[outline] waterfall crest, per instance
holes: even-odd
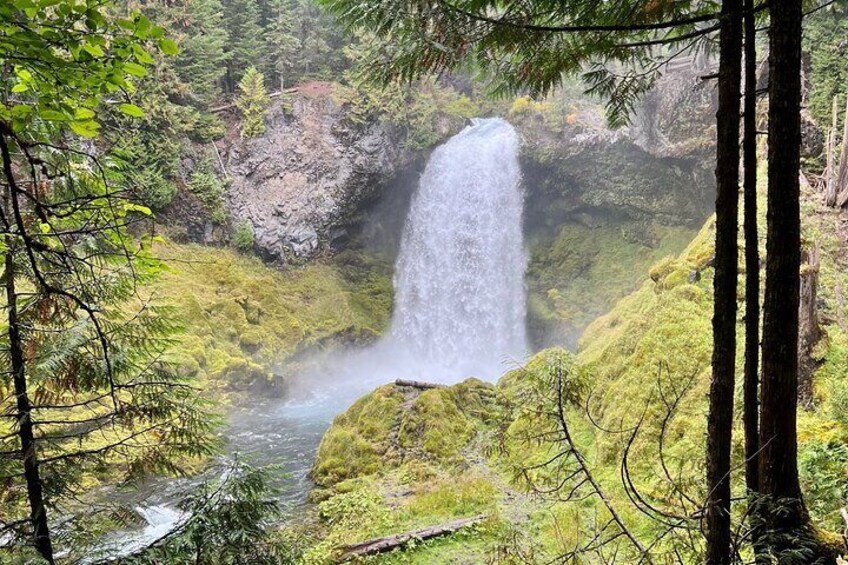
[[[507,359],[522,360],[527,348],[525,323],[526,305],[524,281],[527,259],[523,244],[522,223],[523,199],[516,132],[506,121],[499,119],[477,120],[433,152],[422,176],[407,218],[394,276],[395,306],[389,337],[392,346],[401,349],[420,373],[430,379],[445,380],[471,375],[493,379],[503,372]]]

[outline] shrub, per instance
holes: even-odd
[[[242,221],[235,226],[232,238],[232,243],[234,247],[242,251],[248,251],[253,248],[255,241],[255,235],[252,223],[248,221]]]
[[[177,192],[177,186],[155,170],[145,170],[136,174],[134,180],[140,197],[144,204],[155,210],[160,210],[170,204]]]

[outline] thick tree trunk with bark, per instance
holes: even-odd
[[[33,544],[42,558],[50,564],[54,563],[53,551],[47,516],[32,417],[32,410],[27,385],[23,338],[18,317],[18,294],[16,288],[15,242],[13,237],[8,236],[6,242],[8,248],[6,252],[4,277],[5,283],[10,367],[16,399],[18,434],[21,445],[21,453],[30,511],[30,520],[33,533]],[[5,136],[0,132],[0,155],[2,159],[4,177],[10,193],[9,199],[15,197],[11,193],[18,188],[13,174],[11,154]]]
[[[758,459],[759,443],[759,379],[758,368],[759,356],[760,292],[757,204],[756,92],[757,88],[756,71],[756,26],[753,0],[745,0],[744,32],[745,36],[745,75],[743,161],[744,175],[744,208],[745,272],[745,341],[743,397],[743,420],[745,436],[746,480],[747,489],[751,492],[759,491]]]
[[[760,492],[761,496],[760,513],[764,527],[758,540],[761,550],[780,563],[801,551],[807,563],[834,563],[836,549],[825,543],[811,524],[804,504],[798,474],[797,439],[799,300],[801,256],[800,241],[800,188],[799,177],[801,132],[800,127],[802,8],[800,0],[773,0],[770,4],[769,149],[766,279],[763,313],[761,412],[760,427]]]
[[[714,291],[712,378],[709,397],[707,464],[707,483],[709,495],[706,504],[707,564],[712,565],[730,564],[731,558],[730,499],[730,464],[735,372],[738,256],[737,229],[740,148],[739,144],[742,36],[742,0],[723,0],[721,15],[719,76],[718,81],[719,97],[717,117],[716,214],[716,249]]]

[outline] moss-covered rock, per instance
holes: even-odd
[[[346,411],[337,417],[322,439],[312,471],[314,482],[321,487],[330,487],[347,480],[390,471],[409,461],[432,462],[438,466],[450,466],[460,462],[462,449],[468,444],[483,424],[491,419],[498,406],[493,385],[474,379],[456,385],[423,390],[408,386],[386,385],[361,398]]]
[[[399,461],[391,452],[397,452],[396,438],[398,421],[403,416],[403,404],[407,399],[403,392],[393,385],[386,385],[359,399],[345,412],[335,418],[330,428],[325,434],[318,449],[312,472],[313,480],[320,486],[330,486],[344,480],[373,474],[383,469],[396,466]]]
[[[583,330],[592,320],[606,312],[620,299],[637,288],[645,279],[651,265],[666,256],[679,253],[697,232],[686,226],[668,227],[655,222],[644,222],[612,217],[584,217],[582,221],[563,223],[553,237],[542,233],[529,237],[530,260],[527,273],[528,289],[528,320],[531,336],[536,348],[563,344],[574,347]],[[674,265],[661,262],[659,268],[666,268],[667,272],[651,272],[651,277],[666,276],[674,270]]]

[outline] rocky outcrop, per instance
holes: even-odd
[[[653,219],[668,224],[699,226],[712,209],[714,180],[711,163],[714,150],[714,126],[715,94],[711,84],[700,78],[706,70],[697,65],[687,63],[665,75],[639,105],[631,126],[614,130],[607,127],[601,109],[589,105],[569,116],[568,121],[555,129],[532,124],[520,128],[524,139],[523,166],[528,192],[528,209],[530,216],[542,220],[539,224],[555,225],[579,215],[591,214],[614,215],[637,220]]]
[[[248,222],[253,227],[256,249],[266,258],[282,262],[312,256],[320,250],[344,239],[365,208],[370,215],[374,201],[396,198],[393,192],[404,191],[391,215],[403,217],[410,190],[391,181],[403,177],[405,184],[415,184],[415,175],[407,170],[415,155],[404,148],[403,132],[381,121],[351,119],[348,108],[337,100],[331,83],[309,83],[271,107],[266,120],[267,132],[258,138],[241,140],[232,132],[230,145],[223,150],[223,159],[230,181],[227,193],[228,212],[235,224]],[[713,195],[709,156],[712,152],[714,92],[710,85],[699,78],[704,69],[688,63],[662,77],[655,90],[646,97],[631,127],[613,131],[606,126],[601,112],[593,106],[580,112],[573,121],[554,128],[525,120],[516,122],[524,141],[523,166],[528,192],[528,218],[541,217],[540,225],[555,225],[575,214],[611,211],[629,218],[650,219],[668,223],[699,225],[710,211]],[[399,238],[400,221],[392,223],[392,234],[380,233],[381,238]]]
[[[362,202],[374,196],[409,160],[399,132],[377,121],[357,123],[349,119],[344,108],[333,96],[333,85],[326,83],[312,83],[303,87],[288,100],[274,103],[266,117],[267,132],[258,138],[235,141],[225,153],[224,161],[231,180],[227,193],[228,207],[234,222],[249,222],[253,227],[256,249],[267,258],[284,262],[292,258],[305,258],[314,254],[323,246],[345,236],[345,227]]]

